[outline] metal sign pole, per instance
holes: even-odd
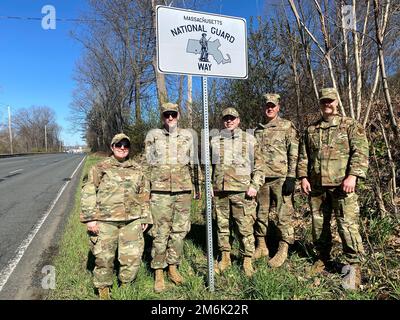
[[[211,183],[210,159],[209,140],[209,130],[208,107],[208,98],[207,77],[203,76],[202,79],[203,107],[204,134],[203,138],[203,142],[204,150],[203,150],[205,169],[205,180],[206,202],[206,222],[208,261],[208,281],[209,291],[213,292],[215,288],[214,287],[214,268],[213,249],[212,218]]]

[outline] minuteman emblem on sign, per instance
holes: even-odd
[[[211,68],[211,61],[209,60],[209,56],[212,56],[213,60],[218,64],[222,64],[231,63],[231,59],[229,54],[226,54],[227,58],[224,58],[223,54],[220,50],[221,44],[219,38],[212,41],[210,36],[207,40],[207,34],[203,33],[200,40],[194,39],[188,39],[187,45],[186,52],[193,54],[200,54],[199,61],[209,63],[207,64],[199,63],[198,65],[199,69],[210,70]]]

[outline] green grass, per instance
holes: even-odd
[[[86,267],[89,249],[87,235],[85,226],[79,220],[81,190],[82,182],[80,182],[75,196],[75,205],[66,227],[65,233],[61,241],[59,253],[54,262],[56,269],[56,289],[51,291],[47,298],[50,299],[94,299],[96,296],[92,288],[92,282],[90,277],[90,273],[86,272]],[[86,174],[89,168],[102,158],[88,157],[85,163],[82,175]]]
[[[369,257],[363,266],[365,286],[358,292],[347,292],[341,289],[340,275],[336,273],[328,273],[317,276],[309,276],[310,260],[304,248],[291,253],[287,262],[280,269],[271,269],[263,258],[253,263],[257,273],[250,279],[245,277],[240,263],[237,240],[233,243],[233,266],[221,275],[215,275],[215,292],[210,292],[207,288],[207,264],[204,214],[201,213],[201,202],[194,201],[192,207],[192,229],[185,240],[184,249],[184,258],[179,269],[185,280],[184,285],[176,286],[166,279],[167,290],[159,295],[153,292],[154,279],[149,260],[150,254],[149,242],[147,242],[143,261],[136,280],[129,288],[118,288],[116,275],[112,291],[112,298],[118,300],[226,300],[240,300],[244,299],[267,300],[361,300],[376,299],[384,294],[388,299],[400,299],[399,273],[400,263],[395,256],[387,256],[384,251],[376,250],[373,258]],[[81,183],[75,195],[75,206],[68,222],[60,247],[59,254],[54,262],[56,269],[56,289],[49,293],[46,299],[97,299],[92,283],[92,275],[88,263],[89,246],[85,226],[79,222]],[[387,241],[393,229],[389,221],[372,221],[368,229],[371,234],[371,242],[379,248]],[[299,238],[300,248],[309,241],[309,224],[307,229],[297,231],[295,236]],[[85,164],[83,175],[87,172],[88,168],[101,159],[89,156]],[[304,206],[304,200],[296,200],[296,207]]]

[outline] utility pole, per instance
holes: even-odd
[[[47,125],[45,125],[45,151],[47,152],[48,151],[47,144]]]
[[[13,143],[12,139],[11,122],[11,115],[10,106],[8,106],[8,123],[9,131],[10,147],[10,154],[13,154]]]

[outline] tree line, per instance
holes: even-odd
[[[32,107],[19,109],[11,114],[11,128],[13,153],[45,152],[58,151],[62,150],[62,144],[60,136],[61,128],[56,122],[54,110],[46,106],[30,106]],[[0,154],[5,154],[10,153],[10,137],[8,124],[3,123],[0,129]]]
[[[253,128],[264,119],[261,110],[262,94],[266,92],[279,92],[282,97],[282,115],[295,123],[301,133],[306,126],[319,117],[318,89],[325,86],[336,87],[339,93],[339,109],[342,114],[356,119],[365,127],[370,143],[370,169],[367,183],[375,201],[378,214],[383,216],[391,212],[397,213],[400,157],[399,130],[400,70],[399,66],[400,0],[369,0],[365,1],[329,0],[288,0],[277,3],[272,1],[264,1],[264,13],[248,19],[248,80],[234,80],[214,79],[209,82],[210,128],[220,128],[220,111],[227,106],[234,106],[240,112],[242,128]],[[191,127],[200,133],[202,125],[202,94],[196,88],[191,76],[173,76],[158,73],[156,65],[155,12],[156,5],[170,5],[164,1],[114,0],[89,0],[89,11],[72,36],[83,45],[84,52],[75,70],[76,87],[71,108],[71,119],[81,131],[92,151],[107,151],[113,134],[123,131],[131,136],[134,154],[143,151],[143,143],[146,131],[160,125],[159,105],[168,100],[179,104],[182,118],[180,122],[183,127]],[[218,4],[212,1],[173,1],[173,6],[202,11],[218,12]]]

